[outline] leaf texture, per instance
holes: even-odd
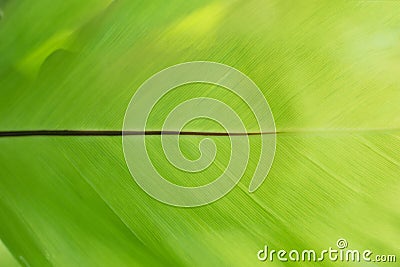
[[[194,266],[252,266],[259,263],[256,253],[265,245],[285,249],[324,249],[335,244],[338,238],[345,237],[352,248],[371,249],[377,253],[398,254],[400,234],[400,212],[398,196],[400,188],[400,88],[400,46],[400,2],[351,1],[294,3],[287,1],[122,1],[35,1],[12,1],[0,2],[4,14],[0,24],[0,131],[46,129],[121,130],[127,105],[138,87],[152,75],[171,65],[194,60],[214,61],[232,66],[246,74],[258,85],[268,102],[274,115],[278,133],[275,161],[266,181],[255,193],[249,194],[248,188],[259,151],[259,137],[250,137],[251,151],[249,166],[239,184],[225,197],[212,204],[197,208],[177,208],[160,203],[149,196],[134,182],[125,162],[120,137],[38,137],[0,138],[0,238],[19,264],[29,266]],[[193,97],[208,96],[230,104],[239,115],[249,131],[257,130],[257,123],[245,103],[222,88],[201,84],[181,86],[159,102],[148,123],[148,128],[159,130],[166,115],[178,104]],[[149,152],[158,171],[168,176],[171,182],[186,185],[200,185],[211,181],[223,171],[229,158],[227,137],[210,137],[218,146],[217,158],[210,168],[190,178],[167,163],[161,149],[159,136],[148,136]],[[189,159],[199,157],[198,145],[202,137],[184,136],[180,141],[182,151]],[[220,126],[207,120],[198,120],[186,126],[189,131],[221,131]],[[336,263],[324,262],[327,267]],[[314,266],[313,262],[302,265]]]

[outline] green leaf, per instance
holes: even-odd
[[[34,137],[0,138],[0,238],[19,264],[29,266],[131,266],[135,265],[210,266],[250,266],[258,264],[257,252],[266,245],[275,249],[325,249],[335,246],[339,238],[346,238],[351,249],[370,249],[376,254],[397,254],[400,234],[400,208],[398,196],[400,189],[400,105],[399,46],[400,4],[396,2],[354,1],[293,3],[282,1],[222,1],[67,1],[12,1],[0,2],[4,14],[0,24],[0,131],[50,129],[121,130],[125,111],[133,94],[144,81],[162,69],[183,62],[201,60],[218,62],[232,66],[247,75],[258,85],[268,102],[274,115],[278,134],[275,160],[266,181],[255,193],[249,194],[248,187],[259,156],[259,136],[249,137],[251,145],[250,163],[239,184],[227,195],[214,203],[196,208],[177,208],[163,204],[150,197],[135,183],[125,163],[121,137]],[[161,100],[155,108],[147,127],[159,130],[166,115],[178,104],[193,97],[209,96],[229,104],[241,117],[249,131],[258,130],[254,118],[241,100],[221,88],[198,84],[182,86]],[[192,176],[175,169],[167,162],[160,145],[160,136],[147,136],[149,153],[157,169],[172,182],[183,185],[200,185],[214,180],[224,169],[229,158],[228,137],[210,137],[218,145],[218,155],[210,168]],[[192,159],[199,157],[198,147],[201,137],[185,136],[180,141],[183,154]],[[207,120],[198,120],[186,126],[190,131],[221,131],[220,126]],[[302,266],[314,266],[314,262],[303,262]],[[326,260],[325,266],[336,265]]]

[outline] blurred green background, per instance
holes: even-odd
[[[285,265],[313,266],[317,263],[260,263],[256,253],[266,245],[276,249],[324,249],[335,246],[340,237],[346,238],[351,249],[370,249],[376,254],[400,254],[400,104],[400,1],[197,1],[130,1],[126,0],[52,1],[1,0],[0,5],[0,131],[54,129],[121,130],[126,107],[138,87],[150,76],[171,65],[194,60],[216,61],[234,67],[249,76],[263,92],[274,114],[277,131],[290,133],[278,134],[275,161],[266,181],[254,194],[248,194],[247,189],[257,157],[258,141],[253,139],[250,166],[237,187],[217,202],[198,208],[176,208],[158,202],[142,191],[132,178],[125,164],[120,137],[38,137],[0,138],[0,258],[0,266],[222,266]],[[243,115],[249,131],[254,130],[251,116],[235,97],[205,85],[190,85],[161,103],[148,127],[157,128],[169,110],[182,100],[200,95],[221,98]],[[187,174],[176,172],[165,160],[157,136],[147,137],[152,157],[161,173],[172,174],[171,181],[187,185]],[[214,137],[220,151],[211,169],[192,180],[194,184],[212,180],[224,167],[228,156],[225,138]],[[197,157],[199,137],[181,137],[183,152],[189,157]],[[200,120],[188,126],[195,131],[218,130],[218,126]],[[325,260],[324,266],[364,266],[365,263],[333,263]]]

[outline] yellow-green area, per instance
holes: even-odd
[[[10,253],[7,248],[6,248],[2,242],[0,242],[0,264],[1,266],[10,267],[14,267],[19,266],[18,262],[16,260]]]
[[[259,155],[259,136],[250,137],[251,149],[249,166],[242,180],[228,195],[214,203],[196,208],[177,208],[160,203],[149,196],[135,183],[125,163],[121,137],[36,137],[0,138],[0,238],[5,246],[0,248],[0,266],[11,266],[17,261],[23,266],[257,266],[257,252],[266,245],[275,249],[324,249],[335,247],[338,238],[346,238],[351,249],[370,249],[376,254],[396,254],[399,261],[400,219],[400,129],[400,2],[392,1],[222,1],[177,1],[91,1],[9,0],[0,2],[3,15],[0,24],[0,131],[53,129],[100,130],[121,130],[126,108],[135,91],[145,80],[166,67],[183,62],[199,60],[214,61],[232,66],[250,77],[258,86],[268,101],[275,119],[278,134],[275,160],[266,181],[255,193],[249,194],[247,189]],[[148,125],[150,129],[160,129],[165,118],[176,105],[193,97],[213,97],[228,104],[237,112],[249,131],[257,130],[255,119],[245,104],[222,88],[208,85],[183,85],[164,97],[154,109]],[[174,183],[182,185],[201,185],[212,181],[223,171],[229,159],[229,137],[211,137],[219,148],[215,162],[206,170],[193,176],[173,168],[163,155],[159,136],[147,136],[146,140],[152,160],[158,171]],[[180,143],[183,154],[191,160],[199,157],[199,136],[181,136]],[[185,129],[195,131],[223,131],[219,125],[208,120],[197,120],[188,124]],[[363,266],[362,263],[334,263],[326,261],[323,266]],[[271,266],[300,265],[275,261],[266,263]],[[316,266],[312,261],[300,266]]]

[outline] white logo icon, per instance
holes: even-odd
[[[179,134],[166,136],[161,133],[175,129],[178,134],[185,124],[197,118],[206,118],[217,122],[224,127],[231,144],[230,161],[224,172],[211,183],[195,187],[187,187],[174,184],[164,178],[156,169],[149,156],[146,145],[146,135],[129,135],[129,131],[138,131],[146,132],[146,124],[150,114],[157,102],[170,91],[182,85],[193,83],[205,83],[219,86],[233,93],[247,104],[257,121],[261,140],[261,148],[257,159],[252,159],[258,162],[249,187],[250,192],[254,191],[264,182],[274,159],[276,140],[274,119],[269,106],[263,94],[251,79],[239,71],[227,65],[211,62],[190,62],[172,66],[156,74],[142,84],[133,97],[126,111],[123,129],[123,146],[126,162],[133,177],[139,186],[152,197],[166,204],[183,207],[191,207],[204,205],[217,200],[225,195],[237,184],[247,168],[250,156],[249,135],[239,115],[228,105],[214,98],[204,97],[193,98],[178,105],[166,116],[163,126],[160,132],[163,149],[166,157],[173,166],[187,172],[187,176],[205,169],[214,161],[216,147],[211,138],[205,137],[199,145],[201,154],[200,158],[194,161],[188,160],[181,152],[179,148]],[[205,151],[210,151],[210,146],[214,156],[204,156]]]

